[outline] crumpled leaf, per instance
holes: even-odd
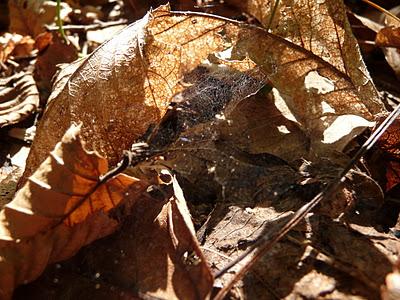
[[[268,0],[247,0],[247,11],[258,19],[264,26],[268,26],[272,17],[272,21],[270,29],[273,33],[285,38],[311,52],[348,76],[352,83],[359,88],[361,93],[366,97],[371,110],[380,110],[377,99],[378,95],[361,57],[357,41],[354,37],[346,15],[346,7],[341,0],[308,1],[306,0],[295,1],[289,0],[281,0],[274,15],[272,16],[272,8],[276,1]]]
[[[386,159],[384,162],[386,165],[386,191],[390,190],[400,183],[400,120],[398,117],[392,124],[382,135],[375,145],[381,150],[382,150]],[[381,116],[380,121],[381,122],[384,120],[384,116]]]
[[[107,171],[107,161],[94,152],[88,152],[83,148],[79,135],[80,127],[72,126],[51,154],[23,187],[18,191],[13,200],[0,211],[0,282],[1,298],[9,298],[14,287],[22,283],[31,281],[38,277],[49,263],[65,259],[73,255],[83,246],[114,231],[118,225],[117,221],[106,214],[120,203],[128,186],[133,184],[132,193],[135,188],[139,196],[141,191],[145,190],[147,185],[137,179],[121,174],[98,186],[99,176]]]
[[[223,49],[223,38],[216,32],[226,21],[200,18],[197,26],[188,32],[185,22],[180,24],[174,20],[164,8],[147,15],[142,19],[129,26],[112,39],[101,46],[86,59],[68,67],[56,80],[52,94],[49,99],[50,103],[38,128],[37,139],[33,145],[28,161],[26,174],[30,174],[73,121],[83,121],[82,133],[90,149],[95,148],[114,165],[120,158],[124,149],[129,149],[131,144],[144,134],[150,124],[157,123],[166,110],[170,101],[185,70],[191,69],[212,53]]]
[[[356,134],[352,128],[338,136],[326,138],[324,134],[327,129],[331,129],[349,115],[355,115],[356,120],[362,120],[362,126],[357,131],[371,124],[366,120],[372,120],[374,114],[380,111],[382,107],[376,102],[375,95],[363,89],[369,85],[368,80],[360,84],[356,80],[352,81],[347,75],[311,53],[283,39],[268,33],[264,30],[211,16],[171,13],[167,7],[161,7],[123,31],[96,51],[86,60],[69,67],[69,71],[80,65],[68,78],[58,77],[48,108],[38,129],[37,140],[33,145],[27,167],[25,178],[43,158],[71,121],[83,121],[83,134],[90,148],[96,148],[114,164],[118,161],[123,149],[128,149],[133,142],[145,133],[150,124],[158,122],[165,112],[173,94],[180,90],[178,82],[184,73],[191,70],[210,54],[232,47],[232,59],[242,60],[248,57],[259,66],[280,93],[305,134],[310,137],[311,151],[323,152],[325,143],[333,150],[340,150],[346,142]],[[336,149],[332,146],[334,142],[338,145]],[[325,84],[321,89],[319,83]]]
[[[386,47],[395,47],[399,48],[400,46],[400,27],[384,27],[386,28],[382,28],[379,32],[378,30],[375,41],[377,46]]]
[[[34,47],[34,40],[29,36],[24,36],[17,34],[6,33],[0,37],[0,62],[4,62],[11,56],[15,58],[24,57],[30,55]]]
[[[33,74],[21,72],[7,78],[0,79],[0,128],[9,125],[18,123],[30,116],[35,112],[39,105],[39,93],[32,75]]]
[[[86,295],[93,297],[101,297],[107,295],[113,299],[127,298],[154,299],[207,299],[212,287],[213,279],[210,270],[194,234],[194,229],[186,203],[179,186],[174,178],[174,193],[168,190],[172,186],[163,184],[158,187],[166,193],[164,195],[143,197],[137,200],[132,207],[128,217],[124,219],[121,229],[111,236],[95,242],[82,250],[78,256],[44,273],[43,277],[29,287],[21,287],[20,296],[37,295],[51,294],[54,298],[59,298],[66,294],[80,298]],[[82,276],[82,270],[96,279],[93,282]],[[48,283],[57,278],[57,285]],[[79,258],[84,257],[84,262]]]

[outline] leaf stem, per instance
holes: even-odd
[[[69,43],[69,41],[66,36],[63,27],[63,23],[61,17],[61,0],[57,0],[57,8],[56,6],[57,20],[58,30],[61,36],[68,45]]]

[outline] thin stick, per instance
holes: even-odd
[[[361,0],[365,3],[371,6],[380,11],[396,20],[399,24],[400,26],[400,18],[399,18],[393,14],[389,11],[378,5],[374,3],[369,0]]]
[[[273,9],[272,9],[270,18],[267,27],[266,25],[266,29],[268,32],[271,26],[277,9],[279,4],[280,0],[276,0],[274,4]]]
[[[245,252],[218,272],[215,276],[215,278],[221,277],[225,273],[234,266],[254,252],[254,255],[249,262],[248,262],[239,269],[234,278],[231,279],[225,287],[218,292],[214,299],[217,300],[222,300],[237,281],[241,279],[258,260],[291,230],[295,226],[317,205],[324,199],[329,198],[334,195],[338,187],[345,181],[346,175],[360,158],[374,145],[381,136],[400,114],[400,105],[398,105],[394,111],[388,116],[357,152],[338,176],[327,185],[324,190],[314,197],[311,201],[304,205],[294,214],[292,218],[279,229],[276,229],[270,233],[261,237]]]
[[[100,29],[108,28],[109,27],[128,24],[128,20],[117,20],[119,21],[101,22],[97,23],[88,25],[67,25],[63,26],[64,31],[65,30],[76,31],[92,31]],[[47,31],[58,31],[59,26],[46,26]]]

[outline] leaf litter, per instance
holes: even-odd
[[[150,185],[143,197],[134,197],[137,202],[149,203],[154,211],[135,204],[115,210],[110,206],[112,216],[122,214],[122,241],[139,239],[122,252],[131,252],[124,258],[127,274],[119,269],[110,275],[96,247],[102,247],[115,256],[121,244],[118,235],[112,235],[109,242],[102,240],[85,250],[90,262],[85,268],[94,272],[95,281],[89,279],[76,267],[80,262],[69,261],[64,275],[56,272],[66,289],[70,278],[78,275],[94,295],[120,295],[124,293],[141,297],[151,296],[165,298],[204,298],[210,291],[212,282],[207,262],[216,271],[254,243],[256,237],[283,222],[296,210],[313,197],[346,166],[355,136],[373,125],[375,115],[383,110],[347,25],[343,7],[324,0],[323,9],[335,7],[335,23],[344,25],[336,28],[338,47],[351,47],[350,58],[329,62],[322,56],[318,38],[309,37],[310,49],[298,46],[263,29],[208,15],[185,13],[171,13],[166,6],[153,11],[102,46],[89,57],[65,67],[59,74],[32,148],[21,186],[45,158],[47,152],[59,141],[71,122],[83,121],[82,135],[90,150],[97,149],[114,167],[132,143],[145,140],[149,143],[149,153],[158,154],[126,171],[143,180],[136,183],[141,187]],[[383,201],[382,187],[360,165],[354,168],[333,198],[324,202],[270,252],[260,263],[230,294],[234,297],[265,297],[265,289],[272,297],[324,297],[345,298],[351,295],[367,299],[369,295],[379,296],[379,288],[390,271],[398,251],[396,238],[389,232],[383,233],[376,219]],[[166,167],[176,172],[194,217],[207,220],[199,229],[197,235],[203,245],[198,248],[187,209],[165,216],[165,207],[173,207],[179,193],[167,194],[162,185],[158,189],[146,180],[163,177],[161,170]],[[143,232],[146,238],[129,226],[133,219],[136,227],[149,228],[144,217],[146,212],[151,214],[150,223],[155,220],[170,227],[168,233],[157,228]],[[149,250],[146,244],[165,239],[165,244],[176,245],[173,252]],[[174,217],[185,219],[182,233],[172,231]],[[186,284],[183,275],[200,276],[202,285]],[[342,131],[333,133],[335,122],[352,124]],[[145,269],[161,254],[155,261],[168,267]],[[216,288],[229,282],[229,277],[215,283]],[[78,285],[73,293],[79,294],[84,287]],[[171,271],[164,273],[155,272],[166,268]],[[193,271],[197,265],[200,273]],[[286,21],[279,18],[284,27]],[[368,260],[375,262],[366,266]]]

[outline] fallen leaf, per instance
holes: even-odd
[[[400,45],[400,27],[385,27],[378,31],[375,40],[377,46],[386,47],[382,49],[385,55],[387,61],[397,75],[397,78],[400,78],[400,49],[399,51]]]
[[[82,134],[90,149],[96,149],[109,160],[111,165],[116,165],[122,154],[122,150],[129,149],[132,143],[145,133],[150,124],[156,124],[165,112],[174,93],[179,89],[178,82],[186,71],[191,70],[211,53],[224,49],[223,37],[217,33],[227,21],[198,17],[192,22],[198,22],[193,30],[187,31],[188,23],[192,24],[190,18],[183,22],[174,19],[166,8],[162,8],[129,26],[112,39],[101,46],[86,59],[67,67],[56,79],[47,109],[38,127],[37,136],[29,156],[25,177],[32,172],[58,140],[71,122],[83,121]]]
[[[35,37],[46,30],[44,26],[54,23],[56,15],[56,3],[52,1],[40,0],[8,0],[9,16],[10,20],[9,31],[14,33],[18,33],[22,35],[28,35]],[[61,18],[63,19],[71,10],[66,3],[62,2],[61,5]]]
[[[340,151],[349,140],[371,123],[374,114],[381,111],[382,107],[377,101],[375,93],[369,90],[370,83],[364,75],[362,84],[310,52],[264,30],[211,16],[171,13],[167,7],[160,7],[104,44],[87,59],[74,65],[77,69],[67,78],[58,78],[48,107],[38,129],[37,139],[33,145],[24,179],[38,165],[72,121],[83,121],[83,135],[88,142],[89,148],[96,148],[109,159],[112,165],[116,164],[124,149],[128,149],[133,142],[143,135],[151,124],[157,124],[164,114],[173,95],[180,90],[178,82],[184,74],[193,69],[210,54],[226,49],[232,50],[231,59],[244,60],[247,56],[261,69],[280,93],[300,127],[310,139],[311,151],[322,154],[326,151]],[[332,134],[337,125],[344,121],[348,122],[350,118],[355,125],[337,135]],[[360,58],[358,54],[351,59],[358,62]]]
[[[348,76],[350,81],[358,88],[360,93],[366,98],[366,104],[372,110],[380,110],[377,92],[369,75],[360,53],[357,41],[354,37],[346,15],[346,7],[342,1],[333,0],[315,1],[300,0],[295,2],[284,0],[280,1],[275,12],[272,9],[276,2],[271,0],[248,0],[246,3],[248,12],[253,15],[265,26],[269,25],[272,32],[311,52],[315,55],[327,62],[342,73]]]
[[[128,216],[124,220],[120,230],[111,236],[95,242],[84,249],[74,258],[51,270],[30,287],[22,287],[19,292],[20,296],[51,294],[58,298],[66,294],[72,296],[81,297],[82,293],[91,297],[99,297],[106,294],[113,299],[130,299],[134,298],[163,299],[208,299],[213,283],[213,279],[210,269],[194,234],[194,230],[189,211],[179,186],[174,178],[174,187],[175,191],[170,199],[162,197],[143,197],[135,201]],[[57,277],[57,285],[47,285],[46,282]],[[82,270],[95,280],[91,281],[81,275]],[[169,186],[162,185],[157,188],[163,189]]]
[[[399,48],[400,46],[400,27],[384,27],[386,28],[382,28],[379,32],[378,30],[375,41],[377,46],[386,47],[395,47]]]
[[[65,259],[73,255],[83,246],[97,239],[112,233],[118,226],[118,221],[108,216],[108,212],[121,202],[128,187],[133,199],[146,189],[147,185],[137,179],[121,174],[103,184],[99,184],[99,176],[107,171],[107,161],[94,152],[88,152],[84,149],[79,136],[80,127],[72,126],[66,133],[61,142],[57,144],[54,150],[22,188],[18,191],[13,200],[0,211],[0,255],[2,263],[0,265],[0,289],[2,298],[9,298],[15,286],[36,279],[44,269],[47,264]]]
[[[232,294],[251,299],[290,298],[327,298],[344,299],[357,295],[362,299],[367,299],[373,296],[378,297],[380,285],[384,282],[384,278],[391,269],[391,262],[394,253],[398,254],[396,247],[396,240],[385,233],[381,233],[367,227],[368,233],[361,234],[353,229],[332,220],[314,213],[309,215],[303,222],[290,231],[286,238],[276,244],[255,266],[236,287]],[[223,204],[211,214],[209,223],[214,225],[206,229],[206,235],[203,250],[208,260],[214,263],[212,267],[216,272],[225,266],[233,259],[239,256],[254,243],[254,239],[278,228],[290,217],[290,213],[284,213],[289,209],[291,210],[302,201],[295,196],[280,202],[276,201],[269,205],[245,203],[235,205]],[[216,280],[218,286],[224,285],[234,273],[234,267],[231,272]],[[376,263],[381,267],[376,269]],[[381,244],[382,239],[386,241]]]
[[[380,163],[385,165],[386,175],[386,185],[385,190],[388,191],[392,189],[400,183],[400,120],[398,117],[392,124],[381,136],[376,145],[383,153]],[[385,115],[380,117],[379,122],[383,122]]]
[[[9,57],[16,58],[26,57],[29,56],[34,48],[34,40],[29,36],[24,36],[17,34],[6,33],[0,37],[0,62],[6,62]]]
[[[35,113],[39,105],[39,93],[32,75],[33,74],[21,72],[9,77],[0,79],[0,128],[10,125],[18,123]]]
[[[310,141],[306,134],[301,130],[299,124],[293,120],[287,119],[275,105],[273,96],[262,91],[249,97],[244,101],[240,102],[237,106],[231,113],[227,114],[225,122],[220,122],[218,130],[222,139],[228,141],[237,147],[250,153],[267,153],[275,155],[287,161],[291,161],[301,157],[307,157],[309,152]]]
[[[57,65],[64,63],[70,63],[74,61],[78,58],[78,52],[72,43],[66,44],[62,38],[58,34],[46,33],[47,37],[49,34],[51,37],[49,42],[48,40],[48,45],[39,53],[35,64],[34,77],[39,87],[46,90],[50,93],[52,85],[52,79],[55,74],[57,70]],[[47,43],[43,40],[48,38],[42,35],[40,40],[45,43]],[[39,46],[44,48],[44,44]]]

